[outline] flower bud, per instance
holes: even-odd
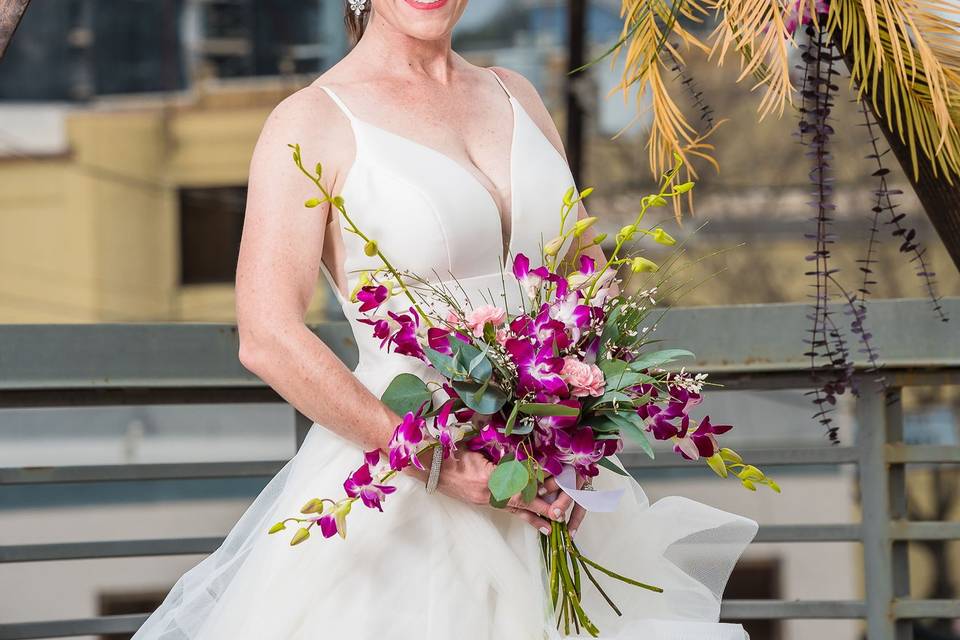
[[[596,222],[598,218],[596,216],[592,216],[577,221],[574,226],[573,230],[573,234],[575,237],[579,237]]]
[[[741,484],[747,489],[752,491],[756,491],[756,486],[754,483],[749,480],[741,480]]]
[[[593,243],[595,245],[599,245],[606,240],[607,236],[606,232],[601,234],[599,234],[594,238]]]
[[[646,204],[650,207],[656,207],[665,206],[667,203],[666,199],[659,195],[651,195],[645,197]]]
[[[652,232],[653,240],[659,244],[667,246],[672,246],[676,244],[676,240],[665,231],[661,228],[657,228]]]
[[[299,528],[291,540],[290,545],[293,546],[299,544],[308,538],[309,538],[310,534],[309,530],[304,527]]]
[[[323,511],[323,503],[320,499],[313,498],[303,505],[300,511],[303,514],[319,513]]]
[[[636,257],[631,260],[631,269],[633,273],[651,272],[655,272],[660,268],[657,264],[643,257]]]
[[[572,204],[575,191],[574,187],[570,187],[565,193],[563,197],[563,202],[568,206]]]
[[[543,249],[544,255],[549,256],[556,256],[560,251],[564,242],[564,236],[557,236],[546,244]]]
[[[278,532],[282,531],[286,529],[285,522],[278,522],[269,529],[268,534],[274,534]]]
[[[373,257],[377,255],[378,251],[378,245],[376,241],[370,239],[364,246],[364,253],[369,257]]]
[[[626,226],[622,227],[617,236],[617,242],[625,242],[631,239],[637,230],[636,226],[631,224]]]
[[[308,208],[314,208],[320,205],[321,201],[317,198],[311,198],[305,201],[304,206]]]
[[[322,177],[322,164],[318,161],[315,168],[315,172],[317,177],[320,178]]]
[[[673,189],[674,193],[680,194],[685,193],[691,190],[694,186],[694,182],[690,181],[676,185],[675,185]]]
[[[733,450],[728,448],[720,448],[719,454],[726,462],[737,463],[743,463],[742,457]]]
[[[728,475],[727,467],[719,453],[707,458],[707,462],[710,467],[716,474],[722,478],[726,478]]]
[[[586,198],[594,192],[594,188],[593,187],[589,187],[580,192],[579,196],[581,200]]]

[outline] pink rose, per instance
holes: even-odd
[[[596,364],[588,364],[572,357],[566,357],[560,374],[561,378],[569,385],[572,395],[577,397],[592,396],[602,396],[605,388],[605,381],[603,373]]]
[[[488,323],[495,327],[502,325],[506,318],[506,311],[492,305],[484,305],[469,312],[466,317],[466,324],[475,337],[482,337],[484,326]]]

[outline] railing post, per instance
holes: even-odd
[[[890,498],[890,513],[892,521],[904,521],[908,520],[907,501],[907,489],[905,465],[901,463],[892,463],[887,460],[886,452],[889,447],[885,447],[884,456],[888,471]],[[909,543],[905,540],[893,540],[891,549],[892,559],[892,582],[894,599],[910,599],[910,577],[908,547]],[[896,444],[904,442],[904,432],[902,394],[900,388],[892,388],[888,390],[885,409],[886,423],[886,444]],[[901,620],[894,618],[895,638],[899,640],[913,640],[913,620]]]
[[[886,458],[886,445],[891,442],[900,442],[903,436],[902,411],[899,389],[891,389],[886,393],[878,382],[870,380],[861,383],[861,393],[857,401],[857,440],[861,455],[859,473],[863,528],[863,543],[866,601],[867,635],[868,640],[912,640],[912,625],[909,621],[897,622],[894,617],[893,604],[895,598],[909,595],[909,575],[905,543],[894,543],[891,534],[891,519],[906,517],[906,492],[902,465],[888,466]]]
[[[309,430],[313,424],[313,420],[303,414],[298,410],[294,409],[294,423],[296,447],[298,451],[303,443]]]

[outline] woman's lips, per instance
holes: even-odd
[[[448,0],[435,0],[431,2],[418,2],[415,0],[405,0],[406,3],[412,7],[422,10],[431,10],[440,8],[447,4]]]

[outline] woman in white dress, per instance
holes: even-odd
[[[351,215],[401,270],[455,276],[466,292],[502,291],[500,264],[510,254],[538,255],[544,236],[552,237],[562,196],[573,183],[555,126],[531,83],[513,71],[475,67],[451,50],[451,33],[469,0],[343,0],[359,42],[339,64],[277,106],[265,124],[253,157],[237,282],[240,357],[244,365],[315,422],[299,452],[262,491],[219,549],[183,576],[134,638],[138,640],[296,640],[319,637],[341,640],[539,640],[559,637],[543,583],[538,536],[550,519],[567,518],[581,548],[595,560],[622,573],[665,588],[661,595],[611,580],[604,586],[625,615],[617,617],[595,591],[585,588],[584,605],[605,638],[657,640],[744,640],[741,626],[718,623],[720,597],[731,568],[757,529],[754,522],[675,496],[650,505],[637,483],[601,470],[595,488],[630,485],[618,511],[586,515],[549,479],[541,498],[496,510],[488,506],[487,480],[493,466],[478,453],[462,451],[442,465],[438,493],[427,494],[419,471],[401,474],[383,512],[354,508],[347,539],[312,540],[291,549],[288,537],[266,535],[272,523],[295,513],[309,498],[339,495],[344,477],[361,463],[363,450],[385,448],[399,419],[377,398],[396,373],[431,374],[416,359],[383,352],[347,299],[360,270],[374,265],[327,207],[304,208],[303,201],[316,195],[292,161],[288,143],[300,143],[306,167],[322,161],[325,187],[344,196]],[[319,270],[327,278],[353,327],[360,354],[358,368],[350,372],[303,323]]]

